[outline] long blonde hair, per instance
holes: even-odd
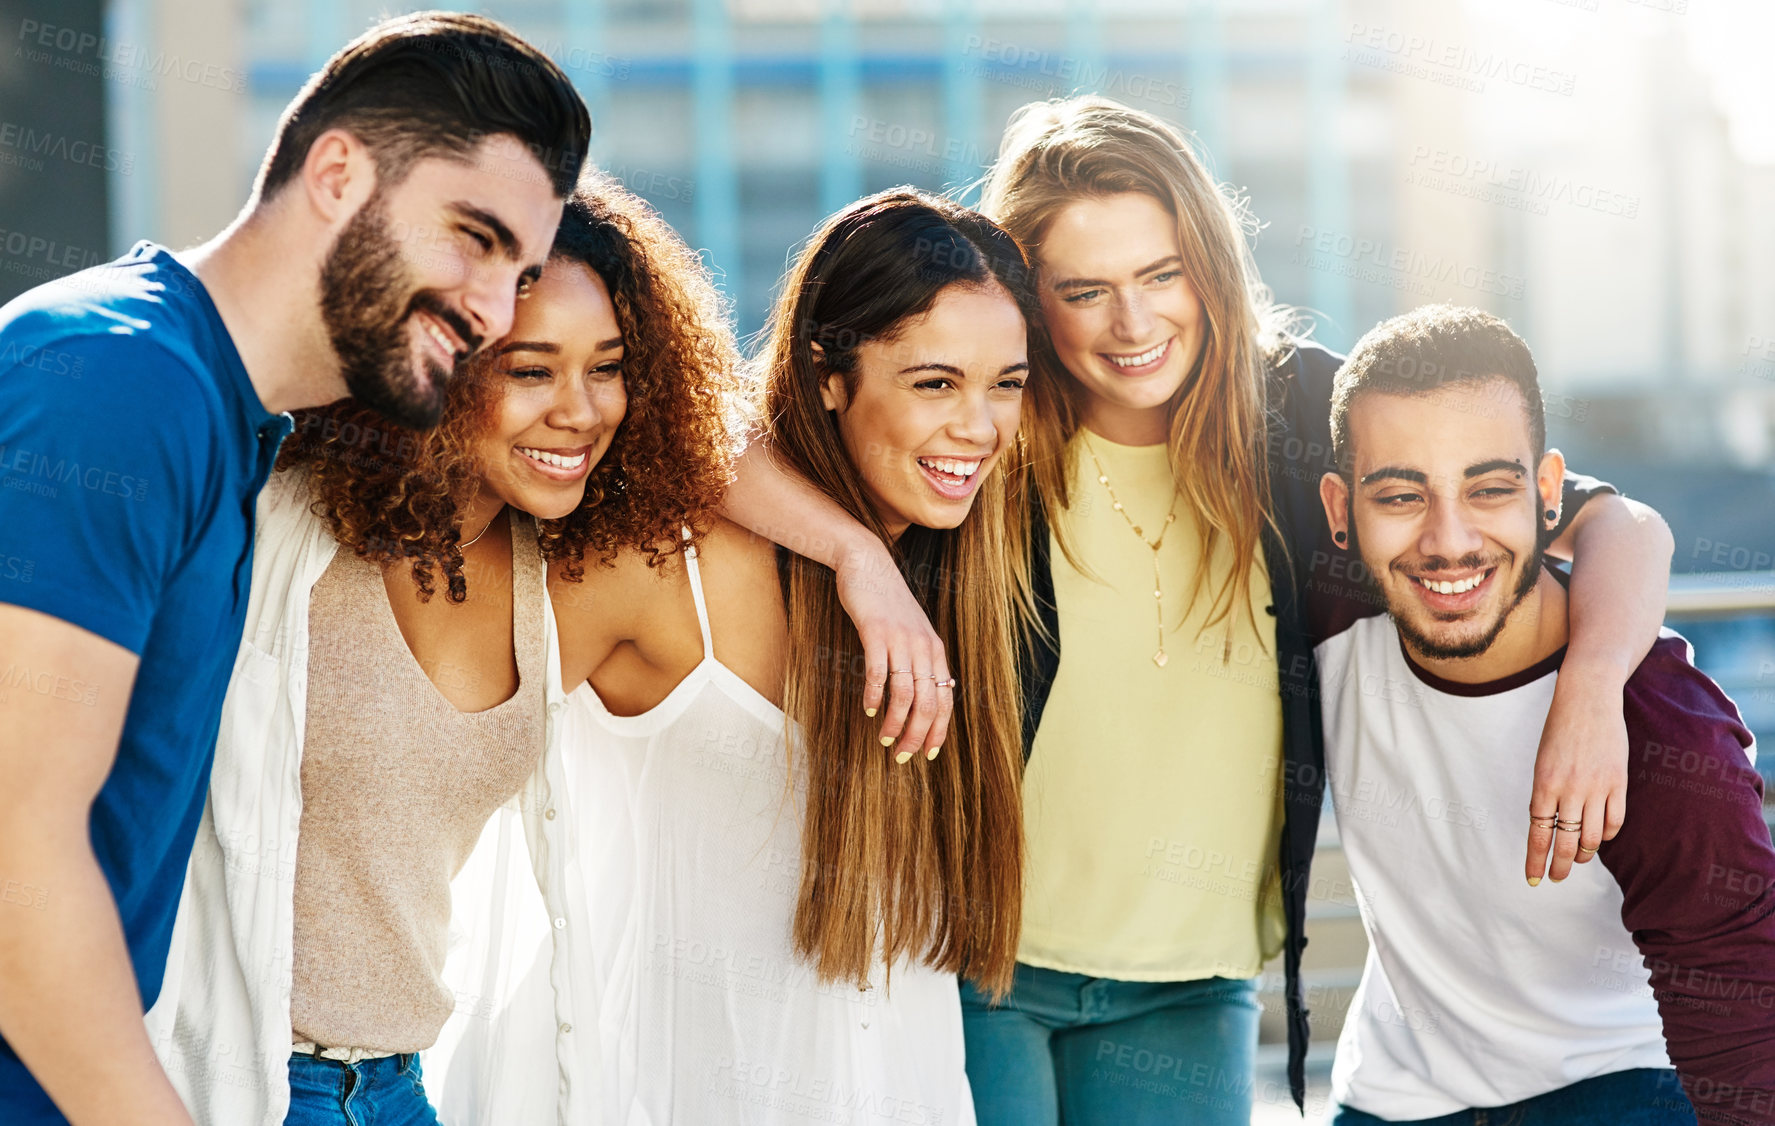
[[[958,686],[948,740],[936,761],[897,766],[877,740],[878,723],[862,713],[863,655],[856,631],[839,601],[832,570],[785,552],[779,555],[789,637],[784,712],[801,727],[807,768],[801,883],[794,925],[796,947],[827,980],[866,981],[879,954],[891,968],[904,955],[973,980],[995,994],[1008,988],[1014,968],[1022,898],[1020,704],[1010,621],[1015,570],[1007,543],[1007,468],[1003,463],[980,484],[972,512],[957,529],[910,528],[892,542],[820,396],[821,381],[834,373],[854,384],[861,345],[891,339],[950,285],[1007,289],[1029,318],[1035,314],[1027,264],[1016,242],[990,221],[948,200],[901,188],[866,198],[827,219],[792,266],[761,352],[765,383],[764,426],[775,454],[893,546],[899,569],[943,638]]]
[[[1290,316],[1260,284],[1244,233],[1255,229],[1242,199],[1218,187],[1178,131],[1155,116],[1095,95],[1026,104],[1009,120],[996,161],[985,178],[982,208],[1022,242],[1040,275],[1042,241],[1057,212],[1080,199],[1136,192],[1148,195],[1176,218],[1184,274],[1200,298],[1206,328],[1198,361],[1168,406],[1168,445],[1173,479],[1196,515],[1202,560],[1211,560],[1223,537],[1233,550],[1233,565],[1211,597],[1208,625],[1223,620],[1238,606],[1250,615],[1250,577],[1265,525],[1275,526],[1270,507],[1265,383],[1270,360],[1283,343]],[[1067,559],[1078,562],[1061,528],[1060,512],[1068,506],[1069,445],[1080,429],[1085,391],[1061,364],[1043,325],[1031,333],[1032,394],[1025,399],[1024,426],[1032,484]],[[1197,568],[1190,605],[1207,589],[1211,567]]]

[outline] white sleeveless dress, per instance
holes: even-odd
[[[791,785],[783,713],[715,657],[694,548],[685,557],[703,642],[703,660],[655,708],[633,718],[611,715],[588,684],[573,692],[562,719],[562,747],[579,821],[576,855],[593,923],[600,1024],[579,1049],[598,1055],[600,1122],[612,1126],[712,1126],[792,1123],[970,1126],[975,1120],[965,1069],[957,978],[921,965],[901,964],[888,976],[878,964],[868,987],[819,981],[812,966],[794,953],[791,930],[799,884],[805,778],[799,770]]]

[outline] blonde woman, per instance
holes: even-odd
[[[1292,1095],[1302,1102],[1309,1026],[1299,979],[1310,868],[1325,784],[1311,640],[1331,618],[1375,611],[1345,546],[1325,541],[1315,487],[1329,460],[1329,391],[1338,356],[1291,337],[1250,263],[1243,207],[1218,189],[1179,132],[1155,117],[1099,97],[1029,104],[1012,117],[982,205],[1023,243],[1035,268],[1042,315],[1031,339],[1032,387],[1024,428],[1033,478],[1030,577],[1038,617],[1024,652],[1026,890],[1016,983],[1001,1005],[964,986],[968,1064],[982,1124],[1248,1123],[1259,1008],[1253,979],[1268,958],[1284,954]],[[1560,833],[1550,875],[1563,879],[1579,845],[1592,850],[1620,824],[1626,767],[1621,685],[1658,633],[1671,539],[1655,513],[1572,478],[1554,553],[1574,554],[1572,677],[1562,676],[1544,740],[1532,812],[1582,823],[1582,832]],[[1552,828],[1530,835],[1529,882],[1545,871]],[[806,507],[806,537],[831,513]],[[1493,812],[1519,818],[1526,833],[1531,810]]]
[[[694,550],[662,561],[625,547],[607,567],[586,566],[584,599],[558,602],[565,676],[580,685],[563,718],[587,901],[596,907],[600,1017],[583,1042],[602,1064],[601,1123],[775,1123],[793,1120],[972,1123],[956,975],[1000,991],[1011,981],[1020,904],[1019,745],[1004,466],[1014,447],[1027,367],[1028,272],[1017,244],[985,218],[937,197],[893,191],[860,201],[826,221],[791,270],[763,352],[764,428],[780,458],[887,545],[951,654],[963,689],[942,751],[886,750],[858,691],[864,649],[840,601],[833,572],[718,520]],[[908,668],[904,677],[936,678],[929,668]]]

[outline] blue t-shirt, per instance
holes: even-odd
[[[201,281],[163,248],[143,241],[122,259],[35,288],[0,308],[0,601],[50,614],[124,647],[141,657],[115,762],[90,812],[91,843],[116,900],[145,1011],[159,992],[187,862],[207,790],[222,703],[241,638],[250,585],[255,501],[292,421],[263,407],[226,328]],[[7,1044],[0,1039],[0,1121],[10,1125],[64,1122]],[[52,695],[72,707],[90,706],[95,690],[78,679],[78,671],[16,666],[0,669],[0,698],[30,692]],[[7,886],[8,907],[41,902],[52,890]]]

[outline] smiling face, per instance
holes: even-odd
[[[1040,296],[1045,322],[1060,361],[1088,394],[1085,422],[1105,437],[1134,446],[1164,441],[1167,407],[1194,367],[1202,347],[1205,328],[1200,298],[1184,275],[1176,219],[1156,199],[1142,192],[1083,198],[1059,211],[1042,234],[1039,256]]]
[[[475,452],[483,470],[483,487],[499,500],[542,519],[560,519],[580,505],[589,475],[607,450],[626,410],[622,336],[607,287],[596,273],[578,261],[558,257],[551,259],[518,307],[510,335],[495,346],[487,376],[505,384],[490,426],[475,442]]]
[[[1341,476],[1328,473],[1321,483],[1322,501],[1334,532],[1347,530],[1346,513],[1354,513],[1354,541],[1406,643],[1417,656],[1434,660],[1464,659],[1486,654],[1541,576],[1539,537],[1545,509],[1557,509],[1564,469],[1562,455],[1551,450],[1536,463],[1523,396],[1514,384],[1501,378],[1460,383],[1423,394],[1405,396],[1375,392],[1360,395],[1348,406],[1354,494]]]
[[[1015,439],[1027,369],[1026,323],[1013,298],[1001,286],[982,287],[957,283],[940,292],[928,312],[900,323],[892,339],[868,341],[858,347],[856,368],[849,378],[835,373],[825,377],[820,391],[826,409],[836,411],[841,440],[861,477],[870,502],[894,536],[912,525],[941,529],[958,527],[970,510],[979,486]]]
[[[481,142],[465,159],[427,158],[417,161],[397,186],[378,188],[341,229],[319,273],[321,316],[351,395],[399,424],[420,429],[435,424],[443,408],[447,381],[482,344],[503,337],[512,327],[516,294],[540,269],[563,208],[540,165],[513,137],[497,136]]]

